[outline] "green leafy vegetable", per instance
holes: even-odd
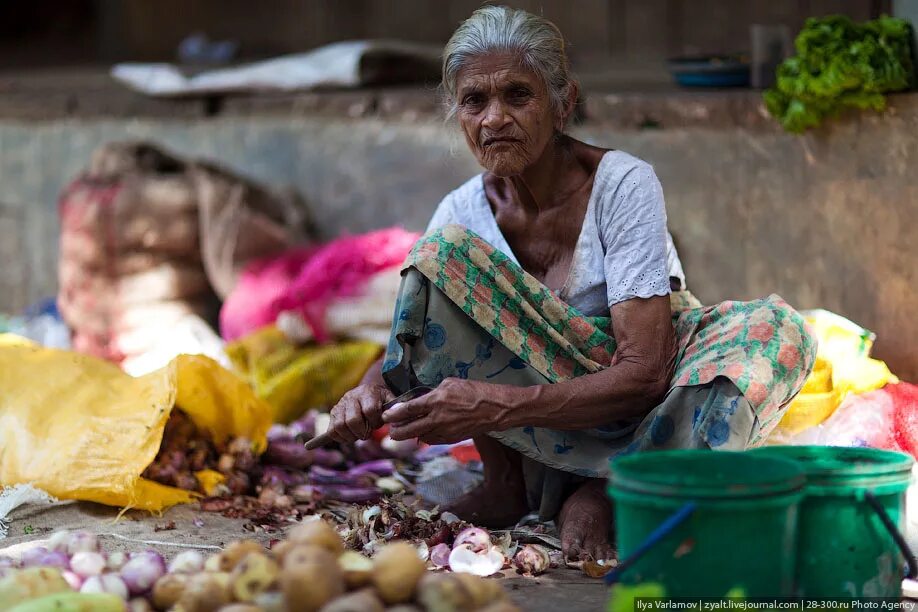
[[[797,55],[784,61],[777,69],[776,86],[764,93],[765,104],[770,113],[778,119],[786,130],[796,133],[820,125],[825,118],[835,116],[844,108],[883,110],[886,104],[884,93],[908,89],[912,85],[914,74],[911,47],[911,25],[903,19],[884,17],[857,25],[844,15],[808,19],[795,41]]]

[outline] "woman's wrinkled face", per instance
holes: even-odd
[[[457,80],[458,119],[468,145],[482,166],[496,176],[505,177],[517,175],[538,160],[555,133],[558,121],[551,107],[547,89],[544,84],[535,74],[521,66],[517,56],[510,54],[493,54],[477,58],[459,72]]]

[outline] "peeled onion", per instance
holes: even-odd
[[[449,566],[452,571],[468,573],[483,577],[490,576],[502,569],[505,559],[503,553],[496,547],[491,547],[481,553],[476,552],[467,545],[460,545],[453,549],[449,557]]]
[[[75,573],[83,578],[87,578],[91,576],[96,576],[102,573],[106,566],[106,560],[99,552],[76,552],[70,559],[70,569]]]

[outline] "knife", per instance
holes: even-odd
[[[411,389],[405,393],[386,403],[382,407],[382,412],[384,412],[398,403],[402,403],[416,399],[432,391],[433,387],[421,385]],[[333,441],[329,432],[325,432],[308,440],[305,444],[306,450],[311,450],[325,446]]]

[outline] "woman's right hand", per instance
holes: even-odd
[[[395,398],[386,386],[375,384],[363,384],[346,393],[338,403],[331,410],[331,420],[328,432],[333,440],[340,443],[351,443],[359,439],[364,440],[369,438],[373,431],[383,425],[382,416],[382,408],[385,403]]]

